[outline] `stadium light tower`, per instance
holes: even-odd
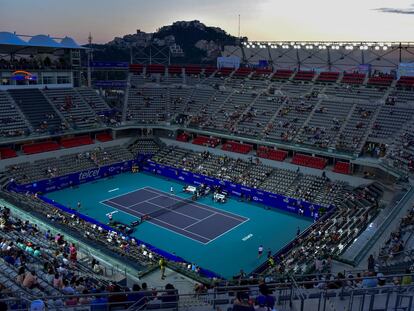
[[[87,83],[88,87],[91,87],[92,83],[91,82],[91,62],[93,58],[92,51],[92,38],[93,40],[91,33],[89,33],[88,40],[88,44],[89,48],[87,52],[87,63],[88,61],[87,68]]]

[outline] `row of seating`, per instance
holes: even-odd
[[[334,83],[338,80],[340,73],[338,72],[321,72],[317,78],[316,81],[319,82],[329,82]]]
[[[253,146],[251,145],[238,142],[234,141],[229,141],[225,143],[224,143],[222,147],[222,150],[234,152],[238,153],[247,154],[253,150]]]
[[[28,144],[22,146],[22,151],[26,154],[33,154],[47,152],[56,150],[60,149],[60,145],[56,142],[52,141],[48,141],[46,142],[42,142],[38,143]]]
[[[337,173],[345,174],[349,174],[351,173],[350,168],[350,163],[348,162],[337,161],[334,166],[333,171]]]
[[[122,146],[114,146],[103,148],[99,147],[90,149],[81,153],[77,153],[69,154],[58,157],[50,157],[34,161],[33,163],[27,162],[7,166],[7,175],[18,183],[22,184],[66,175],[70,173],[82,171],[99,167],[105,165],[109,165],[115,163],[123,162],[134,159],[134,154],[129,150]],[[51,146],[61,147],[56,143],[51,141]]]
[[[383,86],[387,87],[391,85],[394,80],[394,77],[390,75],[382,75],[380,76],[376,76],[370,77],[367,83],[368,85]]]
[[[366,75],[362,73],[344,73],[344,75],[341,81],[342,83],[349,84],[363,84]]]
[[[286,158],[288,154],[288,152],[283,150],[277,150],[269,147],[263,146],[259,146],[259,147],[256,154],[259,157],[277,161],[284,161]]]
[[[283,69],[279,69],[273,74],[272,79],[273,80],[286,80],[290,78],[293,74],[294,72],[293,70]]]
[[[327,160],[323,158],[320,157],[310,156],[302,154],[295,154],[292,159],[291,163],[293,164],[314,168],[319,169],[323,169],[325,168],[327,164]]]
[[[92,144],[94,143],[90,136],[88,135],[83,135],[85,136],[81,136],[70,138],[62,138],[60,141],[61,146],[65,148],[71,148],[86,145]]]
[[[182,132],[184,133],[179,133],[181,134],[177,135],[176,140],[179,141],[184,142],[188,142],[190,138],[189,134],[185,132]]]
[[[5,159],[10,158],[17,157],[17,155],[16,151],[11,148],[5,147],[1,148],[0,149],[0,159]]]
[[[295,75],[293,79],[296,80],[308,81],[312,81],[316,74],[314,71],[298,71]]]
[[[100,133],[96,134],[96,140],[100,141],[101,142],[105,142],[112,141],[113,139],[111,135],[111,134],[104,132],[105,133]]]
[[[197,137],[193,139],[192,143],[198,145],[200,145],[214,148],[220,144],[220,139],[213,137],[208,137],[200,135],[197,136]]]
[[[279,169],[262,164],[260,161],[248,161],[227,156],[220,156],[212,154],[209,152],[196,152],[186,149],[172,146],[163,148],[150,159],[157,163],[167,165],[205,175],[251,187],[255,187],[270,192],[281,194],[289,197],[327,206],[338,203],[342,199],[344,184],[340,182],[332,181],[332,182],[321,176],[308,175],[295,171]]]

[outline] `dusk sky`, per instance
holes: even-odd
[[[86,43],[89,31],[94,36],[94,42],[103,43],[110,41],[116,36],[133,33],[138,29],[148,32],[153,32],[159,27],[180,20],[199,20],[208,25],[220,27],[233,35],[237,35],[237,15],[241,15],[241,34],[252,40],[371,40],[414,41],[414,1],[400,0],[315,0],[311,1],[299,0],[165,0],[71,0],[67,1],[57,0],[0,0],[0,31],[15,31],[20,34],[49,34],[53,36],[71,36],[81,43]]]

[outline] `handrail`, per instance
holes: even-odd
[[[409,190],[405,193],[403,197],[394,207],[391,212],[383,222],[375,233],[370,239],[367,244],[359,253],[354,259],[354,263],[359,263],[366,255],[369,251],[382,235],[389,226],[390,224],[395,218],[400,211],[402,206],[406,204],[409,198],[413,196],[414,192],[414,188],[410,186]]]

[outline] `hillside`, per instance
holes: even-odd
[[[176,21],[172,25],[164,26],[154,33],[146,33],[139,30],[134,34],[129,34],[122,37],[117,37],[106,44],[97,44],[93,45],[94,51],[94,60],[99,61],[129,61],[131,52],[139,58],[143,58],[150,53],[150,45],[153,54],[155,50],[162,50],[165,55],[170,51],[171,59],[171,63],[213,63],[218,55],[220,56],[224,45],[233,45],[238,43],[238,38],[230,35],[220,28],[207,26],[200,22],[196,21]]]

